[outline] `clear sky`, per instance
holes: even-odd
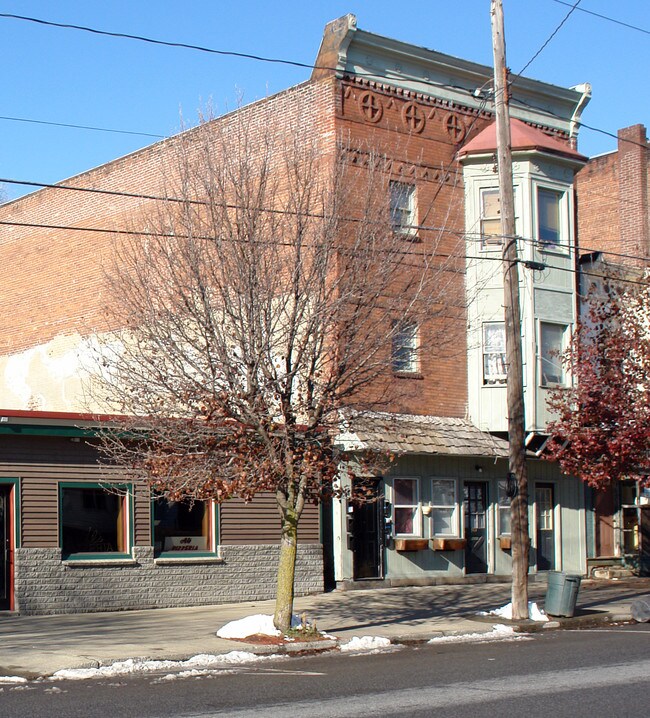
[[[210,103],[218,114],[236,107],[240,95],[246,103],[308,79],[308,69],[148,44],[0,17],[0,43],[3,66],[0,117],[91,126],[166,136],[177,132],[182,123],[196,124],[198,110]],[[326,22],[349,12],[356,14],[362,29],[488,65],[492,63],[489,0],[329,0],[325,2],[285,0],[184,0],[0,0],[0,12],[233,51],[313,64]],[[587,81],[593,85],[593,98],[582,117],[585,123],[608,132],[637,123],[650,124],[650,99],[648,72],[650,57],[650,0],[581,0],[579,7],[642,28],[643,32],[576,10],[525,72],[530,77],[568,87]],[[43,182],[55,182],[155,142],[154,137],[91,131],[0,119],[0,177]],[[557,0],[504,0],[508,63],[514,73],[520,71],[558,26],[571,8]],[[617,140],[605,134],[582,128],[579,140],[581,152],[592,155],[615,149]],[[1,187],[5,199],[13,199],[31,189],[7,184]]]

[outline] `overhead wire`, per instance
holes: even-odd
[[[630,23],[625,22],[603,14],[579,6],[579,11],[619,25],[645,34],[650,35],[650,30],[641,27]],[[572,5],[565,0],[552,0],[557,3],[569,7]]]
[[[557,26],[546,40],[527,62],[519,72],[514,75],[511,81],[511,86],[516,80],[516,78],[520,77],[523,73],[544,50],[578,7],[581,1],[582,0],[577,0],[562,20]]]

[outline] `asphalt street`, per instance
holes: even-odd
[[[336,653],[304,658],[276,658],[240,667],[212,670],[184,677],[163,673],[125,679],[77,681],[42,680],[21,685],[0,687],[0,716],[10,718],[60,718],[114,716],[208,718],[214,716],[235,716],[239,718],[297,715],[306,718],[347,716],[433,716],[487,718],[570,716],[576,718],[647,716],[650,690],[650,624],[641,624],[589,630],[557,631],[525,635],[514,641],[486,643],[441,642],[401,648],[386,653],[351,655]]]

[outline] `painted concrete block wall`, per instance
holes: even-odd
[[[219,561],[167,560],[154,560],[152,547],[136,547],[133,551],[133,561],[76,562],[62,561],[60,549],[42,548],[18,549],[16,553],[15,576],[16,608],[22,614],[73,613],[206,605],[233,602],[270,599],[275,597],[278,547],[271,545],[221,546]],[[296,596],[323,591],[323,572],[322,549],[321,544],[300,544],[298,551],[298,562],[296,576]]]
[[[392,501],[392,480],[397,477],[420,478],[420,502],[427,505],[431,498],[431,478],[448,478],[457,480],[458,512],[458,536],[463,537],[463,511],[462,498],[464,481],[485,481],[488,485],[487,537],[488,559],[488,574],[506,576],[511,573],[511,552],[501,549],[499,540],[497,501],[498,493],[498,482],[505,479],[508,469],[506,460],[434,457],[406,456],[397,460],[385,478],[384,487],[386,501]],[[529,521],[531,540],[531,573],[535,573],[536,539],[535,489],[537,483],[552,484],[554,489],[554,522],[556,529],[556,569],[581,574],[585,573],[586,540],[584,486],[575,478],[563,476],[554,463],[530,459],[529,464]],[[433,551],[430,545],[422,551],[408,552],[396,552],[393,542],[389,542],[384,553],[384,577],[390,581],[423,582],[451,581],[466,577],[464,551]],[[339,523],[334,527],[341,547],[341,559],[337,567],[337,581],[352,579],[352,553],[346,546],[345,504],[338,514]],[[423,515],[421,538],[432,539],[431,522]]]

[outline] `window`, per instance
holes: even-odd
[[[395,181],[390,181],[390,211],[393,230],[399,233],[413,235],[416,233],[415,199],[415,186],[411,184]]]
[[[399,323],[395,323],[393,327],[393,331],[391,357],[392,370],[396,373],[416,373],[418,370],[418,325],[414,322],[406,321]]]
[[[434,479],[432,482],[432,500],[431,504],[432,508],[431,512],[432,528],[431,534],[434,536],[458,536],[456,482],[454,480],[442,479]]]
[[[564,343],[567,326],[565,325],[540,322],[540,353],[539,357],[540,365],[541,386],[563,385],[565,382],[565,377],[562,362],[562,353],[565,347]]]
[[[483,385],[494,385],[506,383],[506,358],[505,335],[505,326],[504,322],[491,322],[483,324]]]
[[[538,188],[537,193],[537,211],[538,215],[537,228],[537,236],[539,241],[545,243],[559,245],[561,241],[561,201],[563,197],[563,193],[548,189]]]
[[[506,492],[507,482],[504,480],[498,482],[498,503],[497,507],[498,517],[498,534],[499,536],[511,534],[511,501]]]
[[[60,487],[60,542],[63,558],[80,557],[99,557],[124,556],[130,551],[129,524],[129,487],[122,485],[116,485],[106,488],[96,484],[62,483]]]
[[[170,554],[194,555],[215,551],[215,508],[213,502],[207,501],[170,501],[162,497],[158,496],[153,499],[153,515],[154,555]]]
[[[502,242],[501,214],[500,203],[500,195],[498,189],[489,189],[481,191],[481,244],[482,248],[486,248],[490,246],[501,246]]]
[[[393,486],[394,530],[396,535],[421,535],[421,530],[419,524],[419,514],[418,479],[394,479]]]

